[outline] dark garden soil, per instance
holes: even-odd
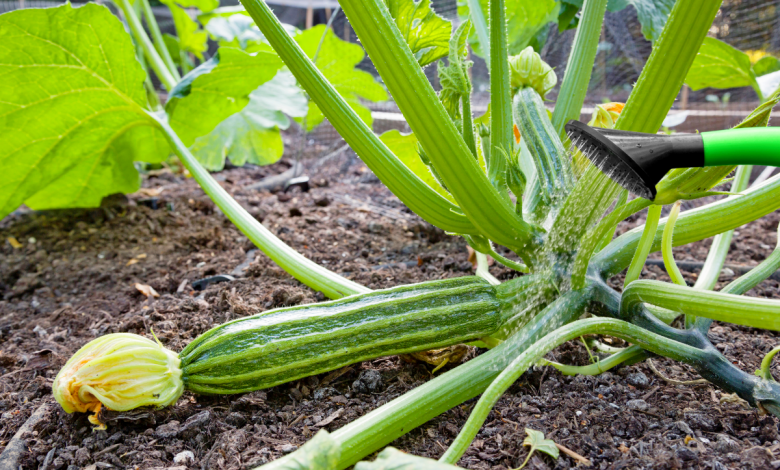
[[[319,429],[334,430],[430,379],[433,366],[387,357],[243,396],[203,397],[187,393],[169,410],[112,416],[107,430],[94,432],[85,415],[66,415],[53,401],[50,384],[60,367],[83,343],[109,332],[130,332],[148,335],[151,327],[166,346],[177,351],[206,330],[225,321],[280,306],[317,302],[325,298],[293,279],[252,246],[215,207],[192,180],[163,170],[145,179],[143,192],[106,201],[101,209],[34,213],[21,210],[0,224],[0,449],[6,447],[16,431],[39,407],[45,413],[30,435],[19,464],[25,469],[184,468],[244,469],[263,464],[299,447]],[[518,467],[528,452],[522,445],[525,427],[533,428],[604,469],[645,468],[779,468],[780,452],[777,420],[746,407],[711,385],[674,385],[666,382],[643,363],[592,377],[565,377],[551,369],[536,369],[524,375],[501,400],[459,465],[473,469],[506,469]],[[310,192],[275,193],[246,189],[248,185],[289,168],[289,160],[266,168],[229,169],[216,175],[239,202],[278,236],[308,257],[373,289],[472,273],[465,244],[422,221],[403,206],[349,151],[325,161],[306,160],[313,184]],[[719,349],[742,370],[754,371],[763,355],[779,342],[776,333],[716,324],[709,334]],[[438,458],[461,427],[475,401],[468,401],[392,443],[406,452]],[[775,247],[778,212],[738,230],[727,263],[755,266]],[[665,359],[654,359],[655,367],[666,377],[684,381],[698,378],[688,367]],[[567,344],[550,355],[561,363],[586,364],[589,356],[580,344]],[[528,469],[571,468],[578,463],[564,454],[556,462],[545,456],[533,456]],[[709,240],[677,251],[677,260],[704,260]],[[194,290],[191,282],[219,274],[231,274],[237,279]],[[768,280],[747,295],[778,297],[778,282]],[[650,266],[644,276],[668,280],[662,268]],[[160,296],[147,298],[135,284],[151,286]],[[620,226],[623,231],[644,221],[642,214]],[[491,272],[501,279],[513,274],[497,265]],[[330,149],[312,146],[311,155],[324,155]]]

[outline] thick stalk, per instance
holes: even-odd
[[[252,216],[222,188],[200,164],[170,127],[165,118],[148,114],[158,122],[174,152],[206,193],[230,220],[260,249],[279,266],[301,282],[333,299],[355,294],[371,292],[371,290],[328,270],[306,258],[277,238]]]
[[[564,77],[552,116],[552,124],[563,140],[565,137],[564,125],[571,119],[579,120],[581,111],[587,91],[596,55],[606,8],[607,0],[586,0],[583,5],[582,11],[572,47],[567,63]]]
[[[365,48],[392,95],[440,176],[462,210],[479,232],[495,242],[511,248],[520,254],[526,262],[533,259],[534,248],[538,242],[538,230],[518,217],[508,199],[502,197],[492,185],[472,155],[406,43],[382,0],[342,0],[341,5]],[[247,6],[255,4],[259,0],[245,0]]]
[[[683,330],[671,327],[655,318],[650,312],[637,305],[631,315],[623,319],[668,338],[697,348],[701,351],[695,357],[681,359],[693,367],[705,378],[717,386],[729,392],[737,393],[740,397],[755,405],[759,403],[775,415],[780,415],[780,384],[764,380],[752,374],[742,371],[736,367],[711,344],[706,335],[696,329]],[[594,295],[597,303],[604,307],[604,313],[611,316],[619,316],[621,295],[607,286],[601,279],[594,277]]]
[[[646,303],[690,315],[752,327],[780,331],[780,302],[771,299],[747,297],[727,293],[696,290],[690,287],[676,285],[660,281],[638,280],[627,286],[621,297],[620,311],[623,318],[630,318],[639,304]]]
[[[509,197],[506,191],[506,179],[507,163],[505,155],[512,153],[513,146],[512,139],[512,115],[510,77],[508,57],[508,44],[506,26],[506,13],[504,0],[489,0],[490,36],[490,91],[491,95],[490,136],[490,151],[486,156],[487,171],[489,179],[500,195]]]
[[[651,54],[640,75],[616,124],[616,129],[655,133],[665,118],[683,84],[686,75],[697,54],[702,42],[710,28],[721,4],[721,0],[688,0],[675,3],[660,37],[655,43]]]
[[[680,90],[686,75],[719,8],[720,0],[692,0],[676,2],[660,37],[656,42],[652,52],[616,124],[616,129],[652,133],[657,131]],[[576,246],[579,238],[592,224],[596,217],[600,217],[605,210],[588,210],[604,200],[592,197],[595,193],[592,188],[596,186],[616,187],[616,185],[599,171],[586,170],[575,189],[568,198],[556,221],[563,229],[568,229],[570,236],[558,238],[564,243],[562,247]],[[615,195],[602,189],[601,193],[611,202]],[[573,217],[577,217],[577,224],[581,229],[569,228]],[[579,187],[588,188],[587,192],[578,191]]]
[[[606,318],[590,318],[573,322],[550,333],[534,344],[514,360],[491,384],[478,401],[462,430],[439,461],[454,464],[458,461],[473,440],[492,409],[502,395],[528,368],[537,362],[548,352],[565,342],[586,334],[608,334],[636,344],[648,350],[679,360],[694,357],[701,353],[698,349],[666,338],[621,320]]]
[[[140,21],[133,8],[130,4],[128,0],[120,0],[120,5],[127,22],[135,38],[140,44],[144,52],[146,57],[155,73],[167,90],[170,91],[174,88],[177,82],[158,53],[142,26]]]
[[[733,230],[728,231],[717,235],[714,238],[703,267],[694,285],[695,289],[710,290],[714,289],[726,259],[733,235]],[[738,193],[743,191],[748,187],[749,181],[752,170],[752,166],[748,165],[744,165],[738,167],[735,177],[731,187],[731,192]]]
[[[780,268],[780,233],[778,233],[778,244],[770,255],[758,265],[752,269],[746,274],[733,281],[723,288],[721,292],[730,294],[741,295],[750,290],[765,280]],[[696,328],[705,335],[711,324],[712,320],[704,318],[699,318],[696,324]]]
[[[587,292],[568,292],[539,313],[520,331],[496,347],[459,367],[427,382],[334,432],[330,435],[341,448],[341,455],[337,465],[338,469],[346,468],[434,417],[482,393],[512,359],[550,332],[579,316],[587,304]],[[499,289],[506,289],[506,294],[518,300],[517,310],[530,308],[519,300],[523,298],[521,287],[536,285],[528,279],[536,276],[524,276],[500,285]],[[294,453],[262,466],[263,470],[282,470],[296,458]]]
[[[173,61],[169,51],[164,42],[162,34],[148,0],[140,0],[144,16],[148,27],[152,35],[155,47],[158,53],[176,82],[180,81],[181,77]]]
[[[415,175],[387,148],[338,93],[289,35],[263,0],[245,0],[243,4],[262,32],[308,94],[317,104],[329,121],[356,153],[402,202],[428,222],[447,231],[463,234],[477,233],[477,229],[461,212],[459,208],[434,191]]]
[[[680,215],[675,228],[674,246],[680,246],[710,237],[738,227],[758,219],[780,208],[780,174],[759,186],[750,188],[738,196],[733,196],[708,205],[687,211]],[[627,266],[634,253],[644,227],[640,226],[618,237],[593,258],[591,265],[596,266],[605,278],[615,275]],[[657,232],[650,251],[659,251],[661,244],[661,232]],[[659,224],[661,231],[665,227],[666,219],[662,219]]]

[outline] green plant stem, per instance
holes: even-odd
[[[714,238],[703,267],[694,285],[695,289],[710,290],[714,289],[724,264],[733,236],[733,230],[728,231],[717,235]],[[745,190],[748,186],[750,177],[752,170],[752,166],[748,165],[738,166],[734,181],[731,186],[731,192],[739,193]]]
[[[730,197],[695,209],[689,210],[680,215],[675,228],[674,246],[683,245],[710,237],[738,227],[758,219],[780,208],[780,175],[768,179],[762,185],[745,190],[742,195]],[[644,228],[640,226],[618,237],[594,257],[591,263],[606,277],[614,276],[628,265],[633,255]],[[659,251],[661,244],[661,233],[656,232],[651,251]],[[662,219],[659,224],[659,229],[665,227],[666,219]]]
[[[488,27],[481,5],[480,0],[467,0],[469,8],[470,16],[479,40],[487,67],[490,69],[490,40]]]
[[[481,233],[490,239],[514,250],[530,265],[534,259],[535,249],[540,240],[540,230],[526,223],[515,214],[514,207],[492,185],[472,155],[406,43],[382,0],[342,0],[340,3],[363,45],[436,170],[466,216]],[[258,0],[244,0],[251,13]]]
[[[524,273],[528,273],[529,271],[528,267],[523,264],[509,259],[503,256],[498,253],[492,247],[489,253],[496,261],[505,266],[516,271]]]
[[[620,311],[623,318],[629,318],[639,304],[646,303],[669,309],[687,315],[700,316],[714,320],[728,322],[745,326],[775,330],[780,330],[780,302],[768,299],[747,297],[721,292],[703,291],[659,281],[639,280],[627,286],[622,295]]]
[[[564,375],[570,376],[579,375],[598,375],[622,364],[629,365],[640,361],[648,357],[648,354],[641,348],[637,346],[632,346],[615,353],[610,356],[595,363],[584,366],[574,366],[562,364],[545,359],[541,359],[537,364],[543,366],[551,366],[555,368]]]
[[[518,300],[517,312],[526,311],[526,316],[534,311],[533,319],[521,330],[494,348],[462,365],[427,382],[332,433],[331,436],[340,447],[342,453],[335,468],[344,469],[436,416],[483,392],[512,359],[550,332],[576,318],[583,312],[588,300],[587,292],[568,292],[544,309],[537,302],[536,295],[537,291],[536,276],[531,275],[510,280],[497,288],[505,290],[506,295]],[[282,470],[296,460],[294,453],[262,466],[263,470]]]
[[[180,60],[182,72],[183,76],[184,75],[188,74],[192,69],[189,64],[189,54],[188,52],[184,50],[180,50]]]
[[[746,274],[733,281],[723,288],[720,292],[737,295],[741,295],[747,292],[765,280],[780,268],[780,233],[778,233],[778,244],[769,256]],[[704,334],[708,330],[712,320],[705,318],[699,318],[696,324],[697,330]]]
[[[678,285],[685,286],[687,285],[674,259],[672,248],[673,244],[673,237],[675,225],[680,212],[681,204],[678,200],[673,206],[664,228],[662,236],[662,255],[664,264],[667,272],[673,282]]]
[[[653,50],[616,124],[616,129],[650,133],[654,133],[658,130],[680,90],[686,75],[719,8],[720,0],[676,1],[660,37],[654,45]],[[605,210],[605,201],[613,201],[617,190],[597,189],[603,186],[618,187],[599,171],[593,171],[590,165],[580,179],[578,185],[567,199],[556,221],[566,236],[557,238],[563,247],[576,246],[583,233],[589,229],[595,219],[602,216]],[[576,227],[571,227],[571,220],[576,220]]]
[[[756,374],[766,380],[776,381],[775,380],[771,373],[771,366],[773,358],[780,352],[780,346],[777,346],[767,353],[762,360],[761,364],[760,369],[756,371]]]
[[[552,117],[552,124],[562,139],[565,139],[564,125],[571,119],[579,119],[587,91],[596,56],[607,4],[607,0],[585,0],[581,11],[581,15],[570,54],[566,66],[566,70]]]
[[[491,95],[490,136],[490,151],[485,155],[488,177],[501,196],[509,197],[506,188],[506,179],[507,163],[505,155],[512,153],[513,126],[512,115],[510,77],[508,57],[508,44],[506,26],[506,13],[504,0],[489,0],[490,56],[490,91]]]
[[[152,118],[156,121],[164,132],[174,152],[206,193],[230,220],[257,246],[279,266],[301,282],[315,290],[320,291],[332,300],[350,295],[370,292],[371,290],[328,270],[306,258],[277,238],[235,201],[201,165],[170,127],[165,118],[149,113]]]
[[[160,56],[143,28],[139,19],[128,0],[120,0],[120,6],[133,34],[142,47],[146,57],[155,73],[162,83],[165,88],[170,92],[175,86],[177,81],[172,74]]]
[[[651,54],[640,75],[616,124],[616,129],[655,133],[661,125],[679,92],[690,67],[720,7],[721,0],[694,0],[675,3],[660,37],[655,43]]]
[[[631,283],[639,278],[653,243],[655,237],[663,206],[659,205],[651,205],[648,210],[648,214],[642,235],[639,242],[624,280],[624,288]]]
[[[478,152],[477,154],[476,142],[475,138],[470,94],[461,96],[462,114],[462,131],[463,139],[474,157],[477,158]]]
[[[409,208],[428,222],[447,231],[462,234],[479,233],[472,223],[462,214],[460,209],[429,187],[404,165],[379,139],[338,93],[285,30],[268,6],[261,0],[244,0],[243,4],[262,32],[308,94],[317,104],[329,121],[356,153],[395,195]]]
[[[502,395],[528,368],[537,362],[548,352],[566,341],[591,333],[608,334],[642,346],[643,348],[678,360],[694,356],[699,352],[696,348],[665,338],[624,321],[606,318],[590,318],[573,322],[550,333],[535,343],[510,363],[504,371],[496,378],[482,395],[463,428],[446,452],[438,461],[455,464],[465,452],[495,404]]]
[[[493,285],[499,285],[500,283],[489,271],[489,266],[488,262],[487,255],[479,252],[475,252],[477,263],[477,268],[474,274],[484,279]]]
[[[162,34],[148,0],[140,0],[142,10],[148,27],[153,39],[156,50],[161,57],[167,68],[176,82],[180,81],[181,77],[173,61],[169,51],[164,42]]]

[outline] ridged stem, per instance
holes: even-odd
[[[280,240],[269,231],[229,195],[198,161],[170,127],[165,118],[149,113],[159,124],[175,153],[204,191],[233,223],[260,249],[279,266],[301,282],[333,299],[355,294],[371,292],[368,288],[347,279],[329,270],[306,258]]]
[[[565,136],[564,126],[571,119],[578,120],[584,103],[596,56],[607,4],[607,0],[585,0],[571,51],[567,62],[566,69],[552,116],[552,124],[563,140]]]
[[[653,133],[657,131],[666,116],[682,86],[689,69],[720,7],[721,0],[688,0],[675,3],[660,37],[655,43],[651,54],[640,75],[616,124],[616,129]]]
[[[512,153],[513,145],[512,115],[510,79],[508,56],[508,43],[506,25],[506,13],[504,0],[489,0],[490,56],[490,92],[491,96],[490,135],[490,151],[485,155],[489,179],[502,197],[508,197],[506,186],[507,163],[505,155]]]
[[[158,53],[142,26],[140,20],[132,6],[128,0],[120,0],[119,4],[122,10],[126,20],[135,38],[140,44],[144,52],[146,57],[155,73],[162,83],[165,88],[170,91],[174,88],[177,82]]]
[[[654,45],[653,50],[638,79],[616,124],[615,129],[652,133],[657,131],[680,90],[686,75],[719,8],[720,0],[690,0],[676,2],[660,37]],[[561,228],[569,231],[569,236],[560,239],[568,246],[576,245],[576,241],[592,224],[597,217],[601,217],[606,208],[594,211],[589,209],[607,200],[612,202],[616,191],[602,190],[603,199],[594,198],[592,187],[597,186],[618,187],[599,171],[595,172],[586,170],[575,189],[567,199],[556,222]],[[577,227],[571,227],[569,220],[577,216]],[[555,227],[550,238],[555,236]],[[587,190],[578,191],[581,186]]]
[[[635,346],[630,346],[594,363],[583,366],[575,366],[562,364],[551,361],[542,358],[537,364],[543,366],[552,366],[564,375],[570,376],[579,375],[599,375],[621,364],[628,365],[638,362],[649,356],[642,348]]]
[[[679,218],[675,229],[674,246],[679,246],[710,237],[738,227],[758,219],[780,208],[780,175],[771,178],[758,187],[751,187],[738,196],[734,196],[682,213]],[[633,255],[644,228],[640,226],[618,237],[592,259],[592,265],[597,266],[604,277],[615,275],[628,265]],[[661,243],[661,233],[656,232],[651,251],[659,251]],[[661,230],[665,227],[666,219],[662,219],[658,225]]]
[[[466,216],[481,233],[490,239],[514,250],[528,263],[533,260],[534,249],[538,241],[538,230],[518,217],[507,199],[503,198],[492,185],[469,150],[399,31],[382,0],[342,0],[340,3],[363,45],[436,170]],[[247,5],[254,3],[258,0],[245,0]]]
[[[646,303],[689,315],[698,316],[745,326],[774,330],[780,330],[780,302],[763,298],[754,298],[719,292],[696,290],[690,287],[676,285],[660,281],[638,280],[627,286],[622,295],[620,309],[622,318],[629,318],[634,308],[641,304]]]
[[[780,268],[780,233],[779,233],[777,246],[769,256],[746,274],[733,281],[723,288],[720,292],[738,295],[742,295],[756,286],[768,278]],[[708,330],[712,320],[705,318],[698,318],[695,328],[704,334]]]
[[[703,267],[694,285],[695,289],[710,290],[714,289],[724,264],[733,236],[733,230],[728,231],[717,235],[714,238]],[[739,193],[745,190],[748,186],[750,177],[752,170],[752,166],[748,165],[744,165],[738,167],[730,192]]]
[[[460,209],[428,186],[413,173],[387,148],[338,93],[289,35],[263,0],[244,0],[243,4],[262,32],[305,90],[322,111],[328,120],[357,154],[403,203],[428,222],[446,231],[464,234],[477,233],[477,228],[462,214]]]
[[[461,431],[439,461],[452,464],[456,463],[465,452],[486,419],[493,407],[506,390],[531,366],[551,350],[565,342],[587,334],[605,334],[617,337],[639,345],[643,348],[678,360],[695,356],[700,352],[695,348],[666,338],[621,320],[606,318],[590,318],[573,322],[550,333],[535,343],[510,363],[502,373],[496,378],[482,395]]]

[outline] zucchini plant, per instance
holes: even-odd
[[[739,370],[713,347],[706,334],[712,320],[775,330],[780,329],[780,302],[741,296],[780,267],[780,250],[719,292],[712,292],[728,251],[732,230],[780,208],[780,175],[747,189],[748,168],[738,168],[729,197],[661,220],[661,206],[713,194],[735,167],[673,170],[658,184],[656,200],[632,199],[576,152],[567,150],[564,123],[580,116],[608,0],[586,0],[555,108],[550,117],[542,100],[558,78],[533,50],[512,51],[507,33],[505,0],[491,0],[448,36],[426,0],[340,0],[343,9],[414,134],[377,137],[349,101],[261,0],[241,0],[269,46],[250,54],[238,48],[225,53],[220,60],[248,64],[231,69],[228,80],[214,75],[222,64],[175,89],[166,114],[147,109],[143,99],[143,76],[118,22],[97,5],[19,12],[0,16],[0,70],[15,83],[39,83],[0,93],[0,133],[10,139],[11,152],[32,172],[39,162],[63,154],[89,166],[108,149],[128,158],[135,145],[145,145],[161,157],[170,147],[227,217],[281,266],[298,279],[335,300],[330,303],[270,311],[215,327],[177,354],[138,336],[110,335],[87,344],[61,370],[52,386],[56,397],[68,412],[170,405],[186,387],[200,393],[242,393],[380,355],[427,349],[476,338],[493,348],[301,449],[267,465],[268,469],[295,468],[303,462],[322,462],[308,468],[346,468],[442,412],[482,393],[462,431],[442,457],[441,469],[458,461],[499,397],[525,370],[562,342],[588,334],[614,335],[633,344],[594,367],[556,366],[568,373],[591,374],[656,353],[692,365],[704,378],[769,412],[780,415],[780,387],[764,369],[759,376]],[[489,255],[522,275],[503,283],[480,271],[487,280],[471,278],[426,283],[373,292],[309,261],[280,242],[245,212],[210,176],[193,155],[184,130],[176,127],[176,112],[190,96],[229,80],[231,91],[253,79],[252,90],[283,63],[322,113],[370,168],[412,210],[432,224],[462,237],[484,258]],[[676,1],[626,105],[609,107],[597,122],[623,130],[656,132],[676,97],[719,8],[719,0]],[[662,250],[668,272],[676,273],[671,248],[716,236],[704,268],[695,286],[638,279],[649,252]],[[490,62],[491,112],[478,118],[471,113],[467,38],[473,27]],[[742,127],[766,126],[780,94],[776,92],[738,124]],[[440,63],[443,91],[435,92],[420,67],[446,54],[448,63]],[[647,224],[614,238],[616,223],[647,208]],[[62,129],[48,121],[32,120],[45,110],[61,112]],[[628,268],[622,294],[606,283]],[[8,191],[4,208],[31,196]],[[73,95],[66,114],[53,92]],[[93,119],[102,125],[86,136],[79,124]],[[516,253],[517,260],[498,255],[496,244]],[[80,32],[78,45],[61,31]],[[669,326],[679,315],[685,315],[684,327]]]

